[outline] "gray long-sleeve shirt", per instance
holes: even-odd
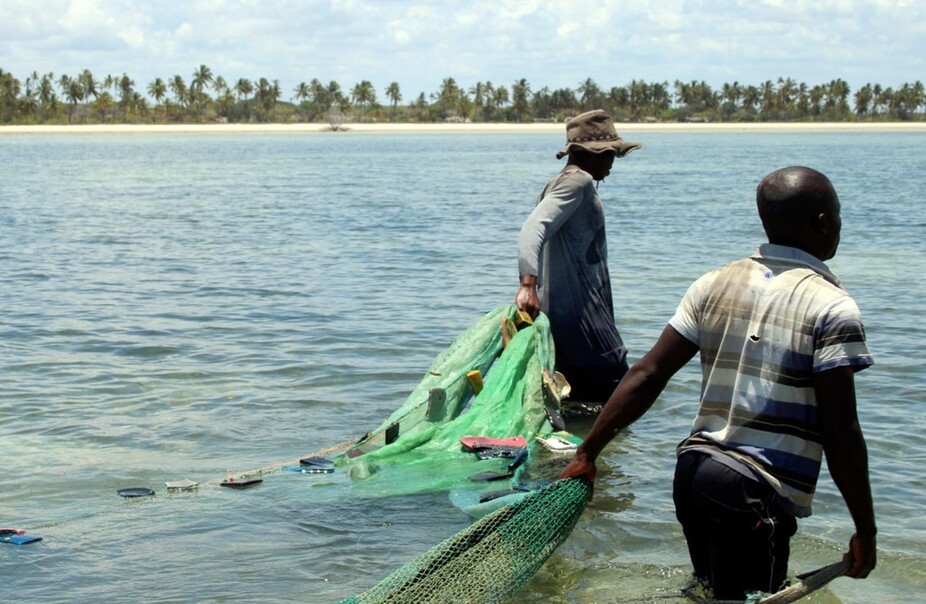
[[[573,165],[569,165],[550,179],[539,196],[536,206],[523,225],[520,234],[518,252],[520,275],[537,275],[539,295],[543,312],[549,317],[555,346],[558,367],[611,367],[621,364],[626,356],[626,350],[614,322],[612,295],[608,267],[603,208],[591,175]]]

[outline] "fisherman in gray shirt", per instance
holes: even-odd
[[[549,318],[556,351],[556,369],[565,376],[571,387],[570,400],[585,404],[581,408],[597,412],[628,369],[625,346],[615,325],[602,204],[595,185],[608,175],[614,160],[642,146],[638,143],[623,141],[618,135],[609,115],[600,109],[582,114],[566,122],[567,144],[557,155],[558,160],[568,155],[567,165],[545,185],[533,210],[521,228],[518,250],[520,285],[515,301],[518,308],[533,316],[542,310]]]

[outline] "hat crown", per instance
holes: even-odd
[[[594,110],[579,115],[568,121],[566,125],[567,133],[567,143],[576,143],[598,141],[614,141],[621,140],[608,113],[602,110]]]
[[[596,153],[613,152],[616,157],[622,157],[631,151],[641,147],[640,143],[624,141],[618,134],[609,114],[603,110],[599,109],[580,114],[568,120],[566,124],[567,136],[566,146],[555,155],[559,159],[577,149],[585,152]]]

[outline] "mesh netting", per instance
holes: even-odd
[[[588,500],[590,489],[588,482],[582,479],[567,479],[558,481],[486,516],[396,570],[377,585],[360,595],[342,600],[339,604],[405,603],[412,604],[435,603],[477,603],[482,604],[502,602],[520,590],[553,552],[568,536],[577,522]]]
[[[530,324],[519,321],[516,306],[503,306],[489,312],[456,338],[452,344],[436,358],[422,379],[399,409],[358,443],[336,458],[336,463],[352,478],[355,491],[379,495],[390,495],[442,490],[467,482],[467,476],[488,468],[479,466],[476,456],[461,450],[460,439],[465,436],[508,437],[519,435],[530,441],[537,436],[548,435],[552,430],[547,413],[558,411],[558,402],[544,385],[544,375],[551,376],[554,368],[554,354],[548,319],[541,314]]]

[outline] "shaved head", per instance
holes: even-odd
[[[838,244],[841,223],[839,199],[833,185],[825,175],[811,168],[794,166],[778,170],[765,177],[758,185],[756,199],[759,216],[770,242],[800,248],[824,259],[832,257]]]

